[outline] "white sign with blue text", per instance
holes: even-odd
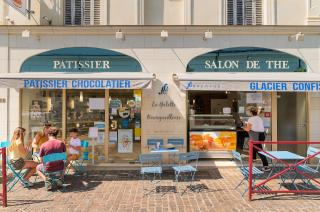
[[[265,81],[180,81],[180,88],[183,90],[205,90],[228,91],[265,91],[269,92],[274,91],[285,92],[289,91],[294,92],[320,92],[320,82],[287,82]]]
[[[149,88],[151,85],[151,80],[134,80],[112,79],[108,80],[96,79],[75,79],[71,80],[63,79],[9,79],[11,80],[4,79],[0,79],[0,88],[14,88],[37,89],[132,89]]]

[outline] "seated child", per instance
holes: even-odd
[[[74,128],[69,131],[70,135],[69,149],[67,159],[67,165],[69,164],[71,160],[75,160],[79,159],[80,155],[81,147],[81,141],[78,137],[78,129]]]

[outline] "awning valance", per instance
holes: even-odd
[[[173,75],[174,79],[179,82],[179,85],[182,90],[205,90],[228,91],[276,91],[283,92],[287,91],[302,92],[316,92],[320,91],[320,74],[312,73],[242,73],[236,72],[238,73],[178,73]]]
[[[130,89],[151,88],[152,81],[156,76],[152,73],[137,72],[135,73],[131,72],[111,73],[64,73],[50,73],[38,72],[36,73],[8,73],[0,75],[0,88],[15,88],[38,89]]]

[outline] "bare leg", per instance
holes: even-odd
[[[43,164],[39,164],[36,169],[38,176],[44,181],[46,181],[46,177],[43,173],[42,171],[43,169]]]
[[[24,178],[25,180],[29,180],[29,179],[32,175],[36,173],[36,169],[37,163],[33,161],[30,161],[26,160],[23,169],[30,169],[30,170],[26,176]]]
[[[46,177],[45,176],[41,171],[37,170],[37,173],[40,178],[44,181],[46,181]]]

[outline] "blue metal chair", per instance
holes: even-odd
[[[311,167],[307,162],[307,161],[303,164],[296,167],[299,169],[299,170],[308,174],[319,174],[320,172],[320,154],[317,154],[315,157],[317,160],[316,166],[315,167]],[[320,149],[314,148],[316,147],[309,146],[307,150],[307,156],[310,156],[315,154],[319,152],[320,152]],[[306,177],[302,175],[302,180],[306,183],[310,185],[312,185],[311,180],[306,178]]]
[[[148,149],[153,146],[154,147],[156,147],[157,143],[160,143],[160,146],[163,146],[164,142],[163,139],[148,139],[147,142]]]
[[[168,140],[168,144],[174,145],[176,149],[179,149],[181,151],[183,149],[184,143],[184,139],[170,138]],[[172,156],[173,157],[170,157],[170,161],[172,158],[175,162],[175,160],[178,154],[176,153],[172,153],[168,156]]]
[[[159,181],[161,180],[162,168],[162,158],[161,154],[151,153],[152,154],[148,153],[149,154],[142,154],[139,156],[139,160],[141,165],[140,173],[142,181],[143,180],[149,175],[152,175],[151,182],[155,182],[157,176],[159,177]],[[143,190],[145,190],[144,187],[143,185]]]
[[[16,170],[13,167],[10,162],[9,158],[7,156],[6,160],[7,168],[7,175],[9,176],[7,180],[7,188],[8,192],[11,191],[18,182],[22,182],[20,183],[25,187],[29,187],[28,183],[24,180],[24,177],[27,172],[27,170],[26,169]],[[5,148],[9,147],[10,143],[10,141],[1,141],[0,144],[0,148],[7,147]]]
[[[7,181],[7,186],[8,192],[12,190],[15,185],[19,182],[24,186],[22,187],[28,188],[29,186],[29,184],[24,180],[24,176],[26,175],[28,171],[27,169],[15,170],[9,161],[8,157],[7,160],[7,174],[11,175],[11,176]]]
[[[243,177],[243,178],[240,182],[235,188],[236,189],[246,181],[248,182],[249,174],[249,167],[245,165],[243,161],[240,153],[236,151],[233,150],[232,153],[233,157],[236,161],[236,163],[240,163],[238,166]],[[264,173],[264,172],[260,170],[256,167],[253,166],[252,169],[253,180],[253,184],[254,186],[255,178],[258,176]],[[242,196],[248,191],[248,188],[246,188],[244,192],[243,191]]]
[[[186,187],[185,192],[186,190],[186,189],[190,188],[190,190],[193,190],[192,185],[194,181],[197,170],[199,156],[199,152],[189,152],[187,153],[180,153],[179,156],[179,162],[178,166],[176,166],[172,167],[174,171],[175,175],[175,182],[178,183],[179,181],[179,177],[183,177],[183,174],[190,174],[190,178],[191,178],[190,184]],[[190,165],[189,163],[194,161],[194,165]]]
[[[66,174],[68,174],[71,168],[73,168],[75,172],[75,174],[82,174],[86,173],[86,167],[84,166],[84,162],[87,161],[88,161],[88,152],[86,151],[82,152],[81,153],[79,159],[70,161],[70,163],[68,167],[67,168]],[[82,140],[81,143],[81,148],[86,149],[84,148],[88,148],[89,144],[89,141],[87,140]]]
[[[59,181],[62,181],[63,184],[63,176],[64,174],[67,157],[67,155],[64,151],[64,153],[57,153],[49,154],[43,157],[43,172],[52,186],[56,186],[57,187],[59,183]],[[57,162],[59,161],[63,161],[64,165],[64,169],[62,170],[51,172],[47,171],[46,168],[45,169],[47,163],[52,162]],[[48,186],[46,183],[46,188],[48,191]]]

